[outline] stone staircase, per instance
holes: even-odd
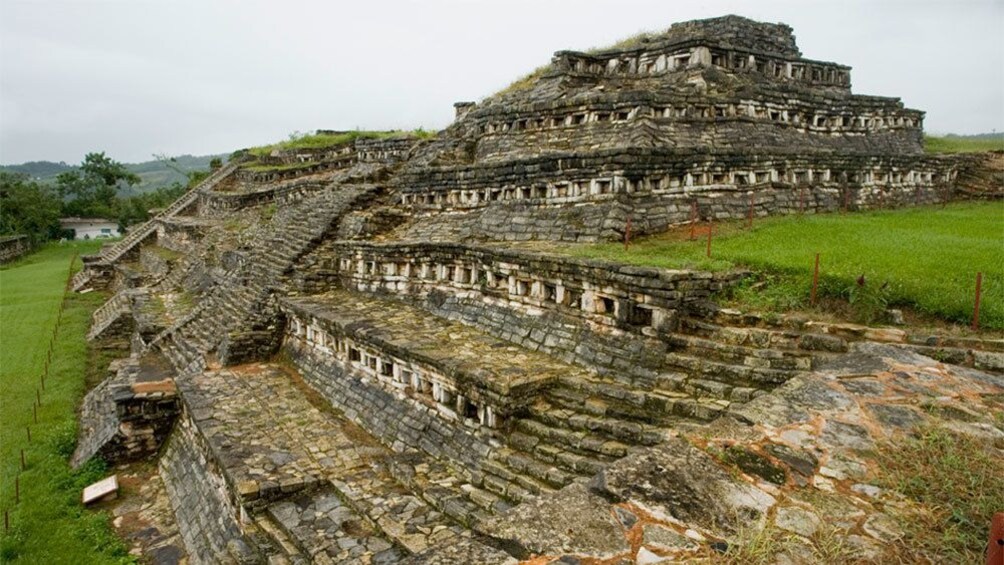
[[[271,294],[283,275],[293,266],[298,258],[309,251],[332,226],[361,199],[364,199],[377,190],[373,185],[341,185],[333,182],[324,190],[310,195],[295,204],[280,210],[273,221],[285,229],[272,231],[270,236],[256,243],[249,255],[247,263],[254,266],[254,277],[236,268],[225,273],[199,301],[200,308],[163,333],[174,341],[186,342],[178,348],[187,353],[179,357],[189,361],[193,351],[208,353],[218,349],[224,344],[223,356],[238,355],[237,349],[251,347],[244,342],[261,340],[261,335],[255,333],[274,319],[276,310]],[[164,338],[153,340],[150,345],[164,347]],[[179,355],[176,351],[167,356]]]
[[[131,291],[125,290],[118,292],[107,301],[92,314],[92,323],[86,338],[91,341],[99,338],[117,322],[119,322],[123,316],[131,316]]]
[[[158,221],[167,218],[174,216],[194,203],[200,195],[211,190],[217,185],[236,171],[244,160],[235,160],[222,167],[180,197],[169,206],[141,225],[134,228],[121,240],[102,249],[97,258],[97,263],[108,265],[113,263],[132,250],[139,244],[155,233]],[[84,288],[90,280],[92,275],[87,266],[75,274],[71,281],[71,290],[78,291]]]

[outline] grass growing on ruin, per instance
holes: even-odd
[[[254,164],[245,165],[244,168],[255,172],[281,172],[292,171],[310,168],[318,163],[314,161],[304,161],[306,162],[301,162],[286,164],[273,165],[252,163]]]
[[[893,548],[896,562],[982,563],[992,515],[1004,509],[1004,468],[990,440],[956,433],[944,428],[932,426],[918,430],[912,437],[889,443],[877,451],[880,485],[906,497],[914,504],[897,510],[899,525],[906,530],[904,539]]]
[[[84,336],[89,326],[91,312],[107,298],[99,293],[69,295],[54,348],[53,360],[38,415],[38,424],[34,424],[32,410],[41,371],[45,360],[74,252],[93,253],[99,249],[102,242],[82,242],[64,245],[52,244],[10,267],[0,270],[0,405],[0,507],[10,512],[10,533],[0,532],[0,561],[28,563],[119,563],[132,561],[121,542],[114,536],[106,514],[86,511],[79,502],[82,487],[105,476],[100,464],[94,462],[78,472],[71,471],[66,461],[75,446],[76,432],[75,410],[82,395],[88,372],[95,370]],[[20,503],[15,504],[15,479],[18,475],[22,447],[26,456],[27,468],[20,476]],[[31,426],[32,442],[28,444],[26,426]]]
[[[344,132],[301,135],[295,134],[291,135],[289,140],[269,145],[249,148],[248,152],[256,156],[265,156],[276,150],[313,149],[328,147],[345,144],[360,139],[380,139],[392,137],[405,137],[409,136],[423,139],[434,136],[436,132],[418,128],[410,131],[370,131],[360,130]]]
[[[924,140],[925,151],[929,153],[951,153],[982,152],[995,150],[1004,152],[1004,135],[980,137],[940,136],[925,135]]]
[[[820,297],[848,300],[856,280],[862,273],[875,300],[889,306],[904,305],[947,320],[964,323],[972,318],[976,272],[983,272],[982,327],[1004,329],[1004,202],[955,204],[858,213],[777,217],[757,220],[751,233],[742,222],[715,225],[712,259],[705,258],[706,239],[700,235],[697,241],[688,241],[686,229],[636,240],[627,252],[618,243],[569,247],[571,254],[663,268],[695,268],[719,271],[741,267],[757,271],[768,283],[738,289],[737,298],[748,307],[767,310],[795,310],[808,308],[815,252],[821,254]]]

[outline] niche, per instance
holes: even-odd
[[[571,308],[580,309],[581,307],[582,293],[579,291],[570,289],[566,287],[564,293],[564,299],[563,304]]]
[[[653,313],[652,309],[636,304],[632,304],[629,309],[628,313],[627,322],[630,326],[639,327],[651,327],[653,322]]]
[[[596,314],[614,315],[616,312],[616,303],[614,299],[610,297],[599,295],[595,295],[595,300],[594,302]]]
[[[478,414],[478,410],[476,405],[465,398],[463,401],[463,417],[466,419],[471,419],[477,421],[479,420]]]
[[[557,302],[557,287],[554,285],[545,283],[541,286],[543,286],[543,297],[545,301],[553,302]]]

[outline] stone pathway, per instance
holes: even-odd
[[[231,483],[236,484],[243,504],[252,509],[265,510],[302,552],[315,556],[322,554],[336,562],[359,560],[363,562],[393,562],[410,553],[418,553],[466,532],[452,521],[403,488],[386,469],[396,455],[356,426],[312,404],[306,391],[294,384],[294,377],[275,364],[254,364],[228,369],[208,371],[179,383],[197,426],[201,430]]]
[[[129,553],[147,563],[158,565],[187,565],[189,561],[164,484],[157,472],[157,466],[142,462],[115,467],[120,482],[120,496],[109,505],[116,531],[129,547]]]

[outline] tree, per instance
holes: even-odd
[[[25,174],[0,171],[0,235],[23,234],[29,236],[33,243],[38,243],[59,235],[61,231],[59,222],[61,202],[57,195],[49,188],[33,181]]]
[[[111,218],[117,216],[118,201],[117,195],[120,182],[132,186],[140,181],[139,177],[127,169],[124,165],[106,157],[104,152],[87,154],[79,169],[59,174],[56,183],[59,193],[65,199],[64,214],[75,216],[93,216]]]

